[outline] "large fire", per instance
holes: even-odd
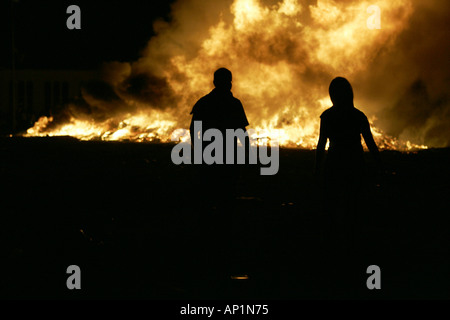
[[[223,66],[233,71],[233,94],[242,101],[252,128],[259,132],[266,132],[269,137],[276,131],[279,145],[289,147],[314,148],[318,138],[320,114],[331,105],[327,92],[328,85],[334,76],[344,76],[350,80],[360,78],[371,64],[375,56],[393,44],[399,34],[406,28],[413,9],[409,0],[390,0],[376,1],[381,13],[381,29],[369,29],[366,22],[370,15],[366,9],[374,3],[366,1],[340,3],[330,0],[319,0],[315,5],[305,5],[295,0],[287,0],[266,4],[256,0],[236,0],[231,4],[223,4],[214,10],[206,13],[209,17],[200,22],[195,10],[182,3],[174,4],[174,23],[155,22],[155,29],[159,34],[150,40],[140,59],[133,63],[111,63],[106,67],[105,80],[113,89],[123,107],[108,115],[107,101],[100,101],[85,94],[84,98],[91,107],[91,113],[87,114],[72,106],[69,117],[59,123],[52,117],[42,117],[27,131],[26,136],[50,136],[67,135],[83,139],[147,141],[157,140],[165,142],[169,141],[175,129],[188,128],[190,119],[189,113],[195,101],[211,90],[213,70]],[[382,131],[372,126],[374,136],[380,148],[407,150],[427,147],[384,135]],[[358,85],[354,83],[355,105],[369,116],[373,125],[375,111],[364,110],[365,98],[358,95]],[[133,80],[139,76],[150,84],[146,89],[133,90]],[[102,117],[91,117],[99,110],[107,115]],[[192,6],[199,2],[191,1]]]

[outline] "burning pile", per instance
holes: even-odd
[[[157,20],[153,25],[158,35],[150,40],[138,61],[131,63],[109,63],[104,66],[103,83],[109,94],[86,89],[83,93],[84,103],[83,108],[73,104],[66,108],[63,117],[42,117],[27,132],[26,136],[43,136],[68,135],[83,139],[148,141],[154,140],[169,141],[173,130],[189,127],[191,108],[197,100],[212,89],[212,74],[218,67],[226,67],[233,72],[233,94],[243,102],[251,128],[261,131],[266,130],[269,136],[277,129],[280,146],[314,148],[317,142],[320,114],[332,104],[328,96],[328,85],[335,76],[343,76],[350,80],[355,90],[355,106],[365,112],[378,127],[375,115],[387,108],[367,87],[373,86],[371,77],[380,78],[374,71],[381,61],[385,67],[398,38],[409,26],[408,22],[414,11],[410,0],[385,0],[376,2],[381,14],[381,29],[368,29],[367,20],[371,15],[366,9],[374,3],[367,1],[346,1],[320,0],[311,5],[295,0],[273,1],[245,0],[210,2],[193,0],[176,2],[173,7],[173,20],[170,24]],[[375,138],[381,148],[404,150],[425,148],[423,139],[413,142],[388,136],[376,127],[372,127]],[[395,88],[399,90],[407,87],[406,81],[400,82]],[[390,88],[385,95],[388,100],[395,95]]]

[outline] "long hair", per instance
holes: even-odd
[[[353,90],[351,85],[348,80],[342,77],[335,77],[331,82],[329,88],[329,94],[334,106],[347,108],[354,107],[353,102],[354,95],[353,94]]]

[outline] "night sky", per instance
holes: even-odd
[[[14,5],[14,24],[17,55],[16,68],[94,68],[104,61],[129,61],[137,59],[140,52],[154,34],[152,24],[157,19],[169,20],[170,5],[172,1],[103,1],[27,0],[15,0]],[[11,0],[3,0],[1,4],[0,28],[2,46],[0,68],[11,68]],[[66,13],[67,6],[77,4],[81,9],[81,30],[69,30],[66,26],[66,20],[70,15]]]

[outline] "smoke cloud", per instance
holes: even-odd
[[[328,95],[328,85],[335,76],[344,76],[352,83],[355,94],[355,106],[364,112],[377,128],[394,137],[430,147],[446,147],[450,145],[449,68],[449,33],[447,24],[450,8],[447,0],[422,1],[416,0],[352,1],[335,1],[329,0],[307,1],[286,0],[282,1],[234,0],[214,1],[187,0],[176,2],[172,7],[170,23],[159,19],[153,23],[157,35],[150,40],[137,61],[127,63],[119,62],[104,63],[103,82],[87,86],[83,92],[84,102],[79,106],[73,105],[65,110],[71,119],[91,119],[101,127],[108,123],[106,130],[114,130],[114,125],[135,113],[147,113],[150,120],[166,121],[166,135],[176,128],[188,128],[190,119],[189,112],[196,101],[211,90],[213,73],[218,67],[226,67],[233,72],[233,94],[243,102],[251,127],[283,129],[285,140],[301,146],[313,147],[317,139],[320,113],[332,105]],[[380,8],[380,29],[367,28],[367,19],[372,15],[366,9],[373,4]],[[156,126],[149,125],[133,132],[147,131]],[[48,132],[49,125],[37,129]],[[63,125],[62,120],[51,128]]]

